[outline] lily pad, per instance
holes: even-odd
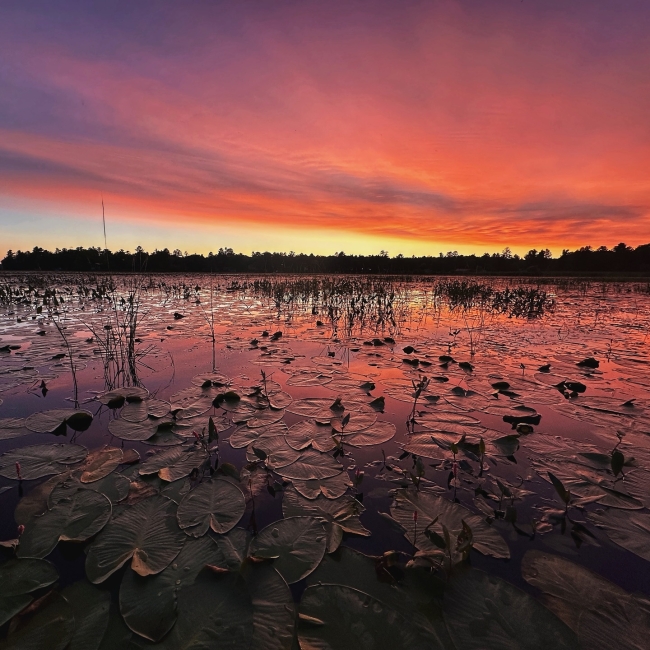
[[[71,607],[74,615],[75,627],[74,633],[66,650],[98,650],[103,639],[109,623],[109,613],[111,602],[110,592],[98,589],[85,580],[82,580],[66,587],[61,594],[67,600]]]
[[[129,569],[124,574],[119,592],[120,611],[127,625],[132,631],[149,640],[156,642],[163,638],[175,624],[177,619],[177,594],[179,590],[194,583],[195,579],[205,566],[217,564],[221,557],[221,553],[215,542],[209,536],[195,540],[187,538],[180,553],[168,567],[156,575],[143,577]]]
[[[178,621],[167,635],[155,647],[161,650],[193,650],[215,648],[223,648],[235,650],[251,647],[253,635],[253,609],[251,599],[243,581],[232,575],[214,575],[206,571],[199,575],[193,584],[180,590],[178,594]],[[135,647],[144,648],[150,647],[149,642],[133,640]]]
[[[646,647],[650,630],[650,602],[641,596],[629,593],[602,577],[585,568],[560,557],[535,551],[528,551],[522,560],[522,575],[527,582],[543,591],[543,600],[547,607],[577,634],[582,647],[592,650],[608,650],[615,648],[622,650],[641,650]]]
[[[121,418],[110,421],[108,427],[109,432],[114,436],[123,440],[136,441],[143,441],[149,439],[157,432],[159,424],[155,421],[145,420],[141,422],[132,422]]]
[[[0,582],[2,589],[0,596],[0,627],[30,604],[33,599],[32,593],[38,590],[52,585],[58,578],[58,573],[56,569],[50,562],[39,559],[11,559],[0,565]]]
[[[386,421],[377,421],[368,428],[358,432],[343,436],[343,442],[354,447],[361,447],[372,446],[385,443],[392,439],[396,432],[396,428],[394,424]]]
[[[473,536],[473,548],[483,554],[498,558],[510,558],[510,552],[504,538],[481,517],[475,514],[460,504],[452,502],[427,488],[423,488],[418,492],[407,489],[398,490],[391,511],[392,516],[406,531],[405,535],[414,546],[425,551],[435,551],[436,547],[422,531],[428,527],[439,535],[443,535],[442,524],[444,524],[454,539],[461,533],[463,520],[471,528]],[[418,512],[418,527],[414,526],[413,512]],[[430,525],[436,519],[436,524]]]
[[[213,479],[202,483],[187,494],[179,504],[177,515],[179,526],[189,535],[193,537],[199,537],[205,534],[210,527],[216,533],[226,533],[238,523],[244,513],[246,505],[244,496],[235,485],[225,479]]]
[[[340,474],[342,467],[333,457],[328,454],[321,453],[312,449],[307,449],[299,453],[298,459],[282,467],[272,467],[276,472],[285,478],[293,480],[304,481],[312,479],[326,479]]]
[[[0,641],[0,650],[49,650],[62,650],[68,646],[74,634],[74,613],[68,602],[61,595],[54,593],[49,597],[38,602],[38,607],[32,614],[21,618],[17,627],[9,634],[5,640]]]
[[[67,425],[72,429],[76,431],[85,431],[91,425],[93,418],[93,414],[85,410],[65,409],[57,409],[31,414],[25,421],[25,426],[31,431],[37,433],[53,433]]]
[[[450,634],[457,647],[466,650],[488,650],[553,648],[557,650],[575,650],[579,645],[574,632],[552,613],[528,594],[499,578],[475,569],[466,569],[455,573],[445,590],[444,611]]]
[[[249,552],[252,557],[274,559],[274,566],[289,585],[297,582],[313,571],[323,558],[326,549],[327,539],[326,531],[322,519],[309,516],[300,516],[285,519],[272,523],[260,532],[253,540],[250,545]]]
[[[139,402],[146,399],[150,393],[146,389],[138,387],[126,387],[109,391],[104,393],[98,397],[99,401],[110,408],[120,408],[125,402]]]
[[[112,508],[110,500],[104,495],[92,490],[70,486],[57,486],[50,496],[51,507],[44,513],[31,519],[25,526],[24,532],[20,539],[17,555],[21,557],[44,558],[54,549],[59,541],[83,542],[95,535],[104,527],[110,518]]]
[[[295,480],[292,481],[294,487],[304,497],[310,499],[315,499],[321,494],[329,499],[336,499],[342,496],[352,484],[347,471],[343,471],[338,474],[324,479],[309,479],[305,481]]]
[[[59,474],[70,467],[84,460],[87,454],[86,448],[75,444],[51,444],[47,445],[35,445],[9,451],[0,456],[0,477],[18,479],[16,463],[20,464],[20,474],[22,479],[29,480],[41,478],[53,474]]]
[[[121,449],[113,447],[104,446],[104,447],[90,451],[83,465],[80,469],[83,470],[80,479],[81,483],[91,483],[99,480],[105,477],[118,467],[122,463],[123,453]]]
[[[318,451],[325,452],[331,451],[336,447],[336,443],[332,437],[333,429],[330,423],[324,424],[318,422],[312,419],[308,419],[299,422],[291,426],[288,430],[285,436],[286,440],[290,447],[299,451],[311,446]]]
[[[138,575],[145,576],[158,573],[167,567],[179,553],[186,538],[176,523],[176,503],[160,495],[154,495],[123,510],[107,524],[102,532],[90,547],[86,560],[86,573],[91,582],[96,584],[104,581],[130,559],[132,568]]]
[[[589,514],[589,519],[605,532],[611,541],[623,548],[646,560],[650,561],[650,514],[633,511],[606,510]]]
[[[439,646],[433,645],[429,635],[422,634],[421,629],[411,625],[408,617],[366,593],[347,586],[327,584],[310,586],[306,589],[300,602],[300,624],[298,632],[301,648],[312,648],[316,650],[349,650],[389,648],[409,648],[409,650],[431,650]]]
[[[21,418],[0,418],[0,440],[5,440],[23,436],[27,434],[25,422],[25,420]]]

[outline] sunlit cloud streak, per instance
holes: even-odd
[[[352,252],[367,238],[389,242],[448,243],[477,248],[616,244],[624,234],[629,245],[650,241],[650,87],[645,70],[650,69],[649,6],[636,1],[617,8],[607,2],[545,3],[486,3],[468,2],[415,3],[270,3],[158,5],[154,13],[125,5],[110,13],[70,1],[68,23],[43,3],[40,14],[12,6],[0,30],[2,55],[0,109],[0,195],[17,202],[38,200],[44,217],[65,207],[91,214],[102,194],[115,218],[182,228],[227,224],[249,229],[252,249],[265,246],[260,226],[337,234],[343,248]],[[204,236],[197,236],[197,246],[205,248]]]

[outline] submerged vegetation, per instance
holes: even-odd
[[[643,648],[650,630],[648,571],[650,559],[650,448],[646,423],[650,397],[650,358],[644,345],[650,328],[650,300],[645,286],[566,281],[514,283],[510,280],[435,278],[414,282],[396,277],[348,276],[181,275],[5,274],[0,285],[0,575],[0,648],[251,648],[268,650],[390,648],[464,650],[492,648]]]

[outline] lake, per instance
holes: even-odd
[[[511,278],[334,276],[4,274],[0,276],[0,529],[0,579],[6,588],[0,599],[0,648],[304,648],[643,648],[650,629],[650,358],[650,288],[647,284]]]

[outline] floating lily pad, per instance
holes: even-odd
[[[37,433],[54,433],[66,426],[76,431],[85,431],[90,425],[93,419],[93,414],[85,410],[65,409],[57,409],[31,414],[25,421],[25,426],[31,431]]]
[[[126,420],[120,418],[109,422],[108,429],[110,433],[114,436],[124,440],[135,441],[144,441],[151,437],[157,432],[159,424],[155,421],[144,420],[143,422],[133,422]]]
[[[112,508],[110,500],[104,495],[89,489],[73,486],[59,485],[52,492],[49,498],[50,506],[42,515],[35,516],[26,523],[17,553],[18,557],[33,558],[44,558],[54,549],[59,541],[84,542],[99,532],[110,519]]]
[[[240,490],[230,482],[222,479],[214,479],[202,483],[184,497],[179,505],[177,515],[179,526],[190,536],[199,537],[205,534],[210,527],[215,533],[226,533],[238,523],[244,513],[246,504],[244,497]]]
[[[213,575],[206,571],[199,575],[193,584],[180,590],[178,594],[178,620],[167,636],[155,646],[161,650],[224,648],[237,649],[251,647],[253,636],[253,606],[244,581],[234,576],[226,575]],[[150,647],[149,642],[133,640],[135,647],[143,648]]]
[[[352,484],[350,480],[347,472],[343,471],[338,474],[324,479],[309,479],[305,481],[293,480],[292,482],[295,488],[300,494],[309,499],[315,499],[321,494],[329,499],[336,499],[342,496]]]
[[[0,477],[18,479],[16,463],[20,464],[20,474],[22,479],[29,480],[41,478],[53,474],[59,474],[74,465],[79,463],[87,457],[87,448],[73,444],[50,444],[48,445],[35,445],[9,451],[0,456]]]
[[[176,518],[176,503],[162,496],[154,495],[123,510],[111,520],[90,547],[86,560],[86,573],[91,582],[96,584],[102,582],[130,560],[132,569],[141,576],[156,574],[166,568],[180,552],[186,537],[177,525]]]
[[[444,611],[450,634],[457,647],[466,650],[487,650],[548,648],[574,650],[579,646],[575,634],[563,622],[527,593],[495,576],[491,576],[477,569],[467,569],[455,572],[445,590]]]
[[[386,421],[377,421],[366,429],[355,433],[347,434],[347,427],[346,434],[343,438],[343,442],[354,447],[361,447],[372,446],[385,443],[392,439],[395,435],[396,431],[395,425]]]
[[[473,536],[473,548],[483,554],[498,558],[510,558],[510,552],[505,541],[496,529],[487,524],[483,518],[475,514],[460,504],[452,502],[427,488],[423,488],[418,492],[407,489],[398,490],[391,511],[393,517],[406,531],[405,535],[417,548],[427,551],[435,551],[436,547],[422,531],[429,526],[432,531],[443,534],[442,523],[446,526],[454,541],[461,531],[463,520],[471,528]],[[419,534],[414,526],[413,513],[418,512],[418,522]],[[430,525],[437,517],[437,523]]]
[[[58,578],[58,573],[56,569],[50,562],[39,559],[11,559],[0,565],[0,583],[2,587],[0,595],[0,627],[30,604],[33,599],[32,593],[38,590],[52,585]]]
[[[285,518],[303,516],[321,517],[330,523],[338,525],[344,532],[366,536],[372,534],[361,523],[359,517],[365,510],[364,506],[353,497],[348,495],[335,499],[328,499],[322,495],[314,499],[308,499],[297,492],[295,488],[289,487],[284,492],[282,508]]]
[[[195,469],[199,469],[208,457],[204,450],[193,445],[183,445],[164,450],[152,456],[139,467],[139,474],[144,476],[147,475],[156,474],[162,479],[166,481],[171,482],[187,476]]]
[[[594,650],[608,650],[615,648],[622,650],[639,650],[646,647],[650,630],[650,604],[645,598],[628,592],[584,567],[580,566],[560,557],[529,550],[522,560],[522,575],[527,582],[543,591],[543,599],[548,608],[576,633],[583,648]]]
[[[209,536],[195,540],[187,538],[180,553],[167,568],[155,575],[143,577],[129,569],[124,574],[119,592],[120,611],[126,623],[132,631],[149,640],[156,642],[163,638],[175,624],[177,619],[177,593],[181,588],[193,584],[196,578],[206,565],[216,565],[221,557],[221,552],[215,542]]]
[[[249,550],[250,555],[254,557],[273,559],[275,567],[288,584],[296,583],[313,571],[322,559],[326,549],[326,531],[322,519],[308,516],[300,516],[285,519],[272,523],[260,532],[252,541]]]
[[[148,397],[149,393],[146,389],[138,387],[126,387],[109,391],[104,393],[98,397],[99,401],[110,408],[119,408],[126,402],[138,402],[144,400]]]
[[[0,440],[5,440],[23,436],[27,434],[25,422],[24,418],[0,418]]]
[[[307,420],[303,420],[291,426],[286,433],[285,437],[288,444],[294,449],[301,450],[311,446],[315,449],[322,452],[327,452],[332,450],[337,446],[332,436],[334,430],[329,422],[325,424],[320,423],[312,419]]]
[[[281,467],[274,466],[273,469],[279,474],[284,477],[292,480],[305,481],[312,479],[324,479],[339,475],[343,467],[331,456],[312,449],[306,449],[299,453],[298,457],[292,462]]]
[[[68,602],[60,595],[55,593],[39,602],[37,609],[30,615],[21,619],[17,627],[0,644],[0,650],[62,650],[67,647],[73,637],[75,624],[74,613]]]
[[[421,629],[411,625],[408,618],[391,607],[363,592],[346,585],[313,585],[306,589],[300,602],[300,625],[298,633],[301,648],[312,648],[320,650],[358,650],[362,648],[408,648],[414,650],[430,650],[443,647],[433,643],[430,636],[422,633]]]
[[[106,632],[109,621],[109,613],[111,602],[110,592],[99,589],[83,579],[65,588],[62,594],[71,607],[74,615],[75,627],[74,633],[66,650],[98,650]]]
[[[614,510],[589,513],[589,519],[605,532],[614,543],[646,560],[650,561],[650,514],[646,513]]]
[[[123,451],[118,448],[104,446],[104,447],[90,451],[81,469],[82,473],[80,479],[81,483],[91,483],[99,480],[105,477],[113,471],[122,463],[123,457]]]

